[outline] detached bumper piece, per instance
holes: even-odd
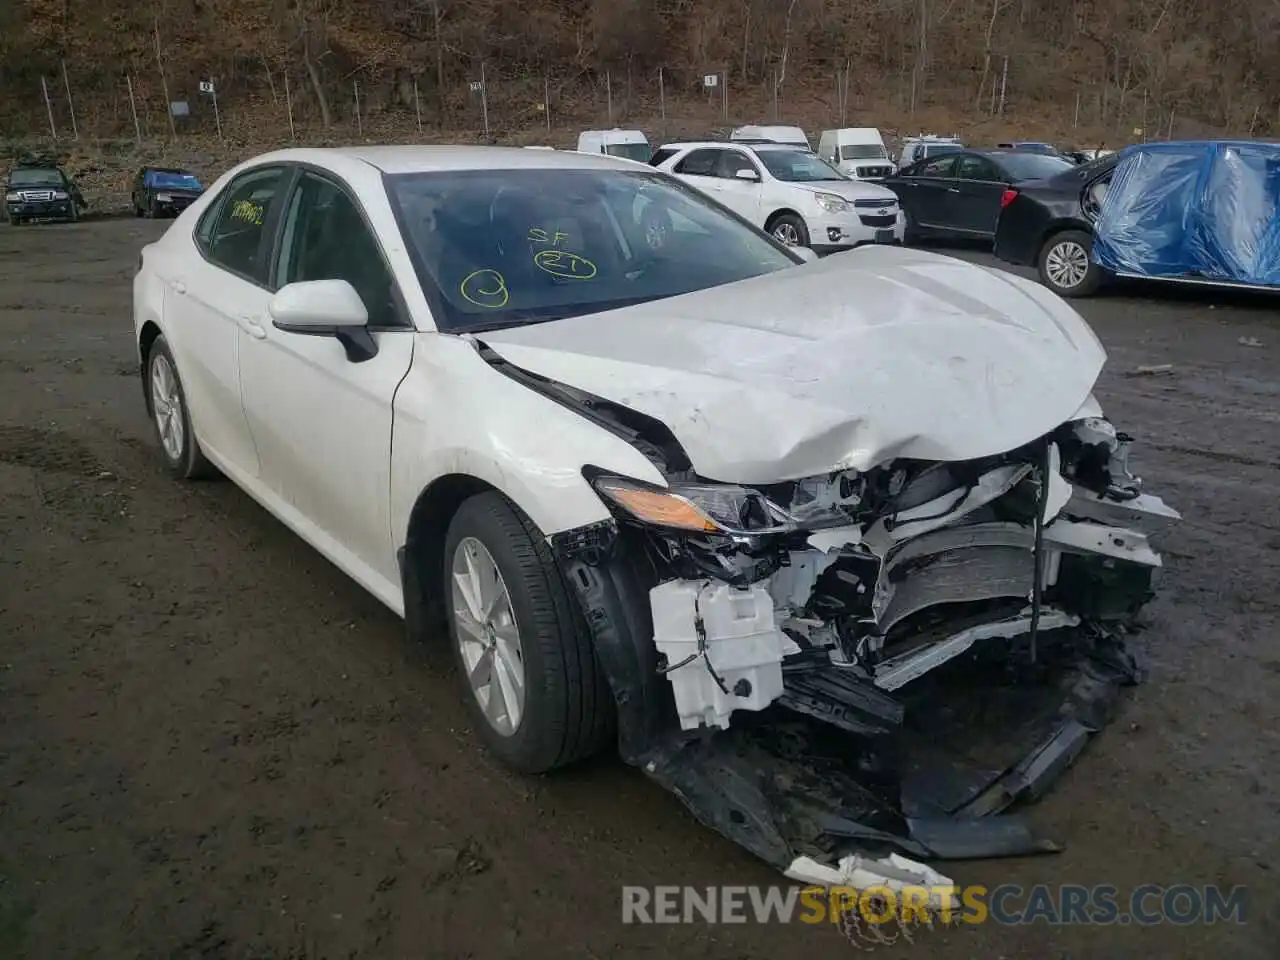
[[[646,774],[679,797],[697,819],[793,877],[812,878],[804,864],[840,863],[873,864],[878,876],[893,878],[893,863],[924,869],[889,853],[940,860],[1019,856],[1059,851],[1057,844],[1035,836],[1011,807],[1040,797],[1111,718],[1122,688],[1139,682],[1138,670],[1120,638],[1074,628],[1045,634],[1036,666],[980,655],[954,660],[894,696],[825,668],[788,667],[786,692],[773,707],[724,731],[676,736],[642,760]]]

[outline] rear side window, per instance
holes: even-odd
[[[207,214],[198,231],[198,238],[208,259],[216,265],[258,282],[263,280],[265,254],[263,241],[268,211],[282,188],[285,175],[283,167],[248,171],[228,185],[221,202]]]

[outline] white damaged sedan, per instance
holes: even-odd
[[[416,640],[449,635],[477,727],[499,758],[523,772],[548,771],[616,742],[624,758],[677,794],[700,819],[796,877],[830,883],[871,875],[903,883],[926,875],[909,857],[973,857],[1045,849],[1006,809],[1040,793],[1103,724],[1120,688],[1138,678],[1123,642],[1162,562],[1147,537],[1179,515],[1142,489],[1126,464],[1130,438],[1112,428],[1092,395],[1106,353],[1075,310],[1034,282],[928,253],[878,246],[812,263],[673,177],[608,157],[496,147],[295,149],[261,156],[226,173],[145,250],[134,284],[134,319],[146,401],[166,466],[181,479],[223,473],[402,617]]]

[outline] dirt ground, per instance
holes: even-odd
[[[119,220],[0,231],[0,957],[357,958],[643,957],[764,958],[843,955],[853,948],[833,929],[798,926],[623,926],[619,885],[773,884],[774,872],[687,817],[677,801],[613,758],[544,779],[525,779],[503,771],[475,746],[445,647],[410,647],[397,619],[228,483],[177,485],[162,472],[142,408],[131,330],[130,283],[139,250],[164,224]],[[1031,817],[1067,847],[1056,857],[943,865],[962,883],[1207,884],[1250,886],[1244,926],[976,927],[917,932],[914,944],[879,949],[880,955],[946,958],[1275,957],[1280,918],[1273,886],[1280,860],[1280,310],[1276,302],[1133,291],[1081,303],[1112,356],[1099,393],[1112,418],[1138,438],[1137,471],[1187,518],[1164,542],[1167,569],[1150,628],[1137,641],[1152,676]]]

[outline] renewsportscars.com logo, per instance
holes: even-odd
[[[884,887],[853,888],[728,886],[699,888],[674,886],[622,887],[622,923],[668,924],[685,923],[854,923],[873,926],[894,923],[902,927],[943,923],[1022,925],[1038,923],[1053,925],[1194,925],[1247,922],[1248,892],[1244,886],[1140,885],[1124,895],[1113,885],[1088,886],[1064,884],[1031,886],[908,887],[897,891]]]

